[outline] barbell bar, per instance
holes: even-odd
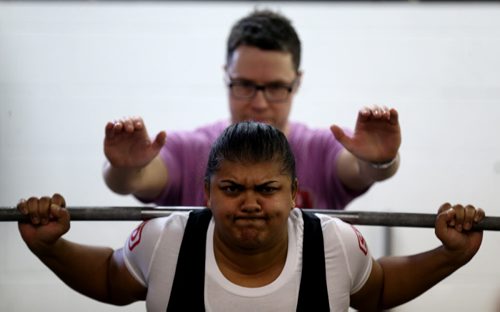
[[[136,206],[130,207],[67,207],[72,221],[139,221],[153,219],[151,218],[165,217],[175,212],[185,212],[204,209],[204,207],[176,206],[140,207]],[[362,211],[345,211],[321,209],[305,209],[310,212],[331,215],[351,224],[358,225],[397,227],[434,228],[436,215],[431,213],[380,212]],[[0,222],[16,221],[27,221],[27,216],[23,215],[15,208],[0,207]],[[500,217],[488,216],[478,223],[473,225],[473,229],[478,230],[500,231]]]

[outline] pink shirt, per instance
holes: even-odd
[[[343,209],[353,199],[364,192],[351,192],[343,186],[338,177],[336,170],[336,161],[343,147],[334,137],[329,129],[312,129],[303,124],[291,122],[288,138],[291,147],[296,159],[296,167],[299,184],[299,191],[296,201],[297,207],[302,208],[333,209]],[[165,189],[154,202],[161,206],[205,206],[204,191],[204,175],[209,152],[212,144],[216,139],[229,124],[227,121],[221,121],[190,131],[169,133],[165,145],[159,153],[168,169],[169,181]]]

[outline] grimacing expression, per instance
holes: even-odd
[[[236,98],[228,91],[230,111],[233,123],[249,120],[264,122],[273,125],[285,133],[287,133],[288,119],[291,109],[291,104],[294,96],[300,84],[301,74],[296,72],[293,65],[291,54],[287,52],[262,50],[255,47],[245,46],[241,46],[236,49],[225,68],[226,74],[226,80],[251,83],[261,85],[293,85],[293,89],[286,100],[275,102],[269,101],[264,95],[263,91],[257,91],[255,95],[251,98],[245,99]]]
[[[270,248],[287,237],[287,222],[290,211],[294,206],[295,192],[296,188],[289,175],[283,173],[281,163],[274,161],[249,164],[234,162],[223,160],[219,169],[211,178],[210,183],[206,185],[207,205],[212,212],[215,222],[215,235],[226,244],[240,249],[245,252]]]

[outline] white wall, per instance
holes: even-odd
[[[228,115],[221,67],[224,61],[224,45],[229,28],[236,19],[246,14],[255,6],[251,3],[131,3],[86,1],[65,4],[58,2],[0,2],[0,207],[13,207],[21,197],[61,192],[72,206],[99,206],[138,205],[134,199],[111,194],[101,179],[103,129],[106,121],[129,115],[143,115],[151,134],[163,129],[188,129]],[[358,108],[375,103],[396,107],[400,113],[403,137],[401,169],[395,178],[378,185],[348,207],[352,210],[434,212],[445,201],[475,204],[485,208],[490,215],[500,215],[499,195],[500,177],[500,122],[500,6],[495,4],[455,4],[439,5],[408,3],[373,3],[274,3],[266,7],[278,8],[293,20],[303,41],[305,80],[292,112],[292,118],[321,128],[333,123],[353,127]],[[143,302],[119,308],[95,302],[72,291],[61,282],[29,252],[20,238],[15,223],[0,223],[0,235],[3,239],[0,255],[0,311],[90,311],[143,311]],[[499,233],[486,232],[482,249],[471,263],[419,298],[394,310],[401,311],[500,311],[500,269],[497,264]],[[67,237],[81,242],[119,247],[136,222],[75,223]],[[394,229],[394,254],[412,253],[436,246],[438,242],[431,229]],[[381,228],[361,227],[376,256],[381,255],[383,245]]]

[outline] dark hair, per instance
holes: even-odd
[[[292,25],[290,20],[281,14],[273,12],[269,10],[255,10],[254,12],[236,22],[232,28],[227,41],[227,49],[226,60],[228,65],[234,52],[238,47],[243,45],[256,47],[263,50],[281,51],[291,53],[295,71],[299,71],[301,55],[301,43],[297,33]]]
[[[264,123],[249,121],[246,121],[229,125],[213,144],[210,152],[205,174],[205,182],[209,183],[212,176],[220,168],[222,161],[226,160],[241,163],[256,163],[268,161],[276,161],[281,163],[282,167],[282,173],[289,175],[293,184],[296,178],[295,163],[295,159],[287,139],[281,131],[274,127]]]

